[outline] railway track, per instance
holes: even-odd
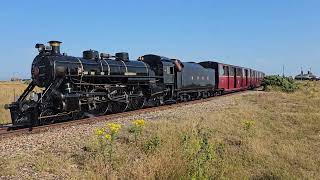
[[[34,127],[23,128],[19,129],[14,129],[16,130],[11,129],[10,124],[2,125],[0,125],[0,139],[16,136],[27,134],[31,134],[40,133],[44,132],[49,131],[52,129],[69,127],[72,126],[76,126],[82,124],[93,124],[100,121],[106,121],[114,119],[127,117],[133,115],[139,115],[147,113],[166,110],[167,109],[180,107],[193,104],[201,103],[213,100],[213,99],[217,99],[222,98],[227,96],[231,96],[236,94],[240,94],[245,92],[247,91],[242,91],[238,92],[226,94],[219,96],[185,102],[154,107],[151,107],[132,111],[122,112],[124,113],[111,114],[103,116],[89,118],[77,120],[62,122],[53,124]]]

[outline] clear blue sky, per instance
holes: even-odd
[[[222,62],[251,67],[264,71],[269,74],[280,74],[284,63],[286,74],[293,75],[299,73],[301,65],[305,70],[311,66],[315,74],[320,74],[320,0],[314,0],[227,0],[223,1],[213,0],[150,0],[76,1],[66,0],[62,1],[54,0],[6,0],[1,2],[0,13],[0,41],[0,79],[10,78],[14,73],[26,78],[30,76],[30,67],[33,59],[37,52],[33,45],[39,42],[45,43],[50,40],[59,40],[63,42],[62,51],[75,56],[81,56],[83,50],[91,48],[104,52],[113,53],[120,51],[128,51],[132,60],[143,54],[152,53],[178,58],[187,61],[217,60]]]

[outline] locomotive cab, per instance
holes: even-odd
[[[153,88],[153,93],[164,94],[164,100],[169,100],[173,98],[174,94],[175,84],[175,80],[176,74],[175,65],[172,60],[166,57],[150,54],[139,57],[139,60],[144,62],[148,64],[150,67],[152,71],[154,71],[157,78],[156,79],[157,84],[155,85],[158,87]]]

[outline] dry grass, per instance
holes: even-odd
[[[0,82],[0,124],[3,123],[9,123],[11,118],[10,119],[10,115],[9,111],[4,109],[4,105],[9,103],[13,102],[15,98],[19,97],[19,95],[23,93],[23,92],[27,86],[28,85],[22,82]]]
[[[320,84],[316,82],[310,83],[301,83],[298,91],[294,93],[286,93],[275,91],[243,96],[236,99],[234,106],[217,111],[213,110],[208,113],[196,114],[192,117],[174,117],[167,119],[156,119],[156,121],[148,121],[144,130],[138,139],[138,146],[134,141],[133,135],[128,132],[128,127],[123,127],[116,141],[112,160],[106,158],[105,153],[99,147],[94,134],[82,143],[82,150],[69,153],[61,153],[64,149],[46,150],[28,158],[28,166],[32,167],[37,174],[48,174],[55,178],[82,179],[203,179],[318,179],[320,175],[320,94]],[[10,174],[15,174],[14,169],[15,165],[7,161],[6,172]]]
[[[113,179],[119,178],[140,179],[188,179],[193,178],[200,179],[204,178],[233,179],[313,179],[319,178],[320,154],[320,83],[301,83],[299,91],[290,94],[279,92],[270,92],[266,94],[250,95],[239,98],[234,106],[218,112],[197,115],[186,119],[173,118],[150,122],[140,140],[140,144],[137,148],[128,133],[123,132],[119,138],[115,154],[116,158],[109,162],[104,160],[102,152],[98,150],[96,144],[89,144],[85,151],[76,153],[78,157],[75,162],[80,166],[82,177],[100,179],[106,177]],[[159,140],[159,144],[151,145],[155,138]]]

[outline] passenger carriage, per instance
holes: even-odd
[[[204,62],[200,62],[199,64],[206,68],[211,68],[215,70],[216,82],[216,89],[220,89],[224,92],[230,92],[243,90],[250,89],[257,87],[261,85],[261,82],[264,76],[264,73],[251,69],[238,66],[211,61],[206,61]]]

